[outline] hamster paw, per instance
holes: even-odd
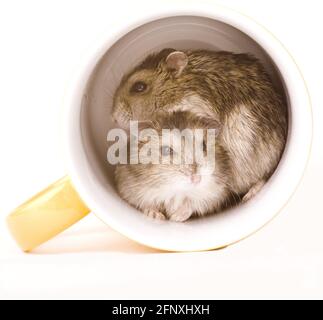
[[[145,215],[149,217],[161,220],[165,220],[166,218],[164,214],[157,210],[153,209],[145,209],[144,212]]]
[[[248,192],[244,195],[242,199],[242,203],[244,203],[248,201],[252,198],[261,190],[264,185],[266,181],[265,180],[261,180],[250,188]]]
[[[185,206],[178,208],[176,211],[171,214],[169,218],[171,221],[178,222],[183,222],[187,220],[191,217],[192,213],[190,210],[188,210],[186,206]]]

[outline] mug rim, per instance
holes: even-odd
[[[113,31],[109,30],[100,41],[102,47],[94,46],[95,50],[91,50],[89,58],[85,59],[75,76],[75,81],[71,81],[72,88],[68,91],[69,95],[65,100],[65,106],[67,113],[65,130],[67,139],[65,144],[68,168],[71,179],[81,197],[98,218],[108,225],[128,238],[147,246],[166,251],[198,251],[218,249],[240,241],[255,233],[277,216],[287,204],[296,191],[303,178],[310,157],[313,134],[312,110],[309,93],[302,75],[295,61],[287,50],[273,34],[252,19],[233,10],[215,5],[197,4],[191,5],[189,9],[180,7],[168,8],[163,10],[157,9],[155,13],[144,14],[127,25],[119,26]],[[305,127],[307,126],[303,144],[307,154],[302,158],[302,162],[299,166],[302,170],[293,184],[289,193],[284,202],[279,205],[279,209],[269,218],[264,219],[261,225],[244,235],[222,244],[201,247],[187,246],[187,248],[174,246],[164,246],[128,232],[108,219],[108,215],[104,213],[107,209],[100,206],[93,192],[90,191],[88,185],[93,177],[90,172],[86,176],[82,172],[81,158],[86,156],[82,143],[82,138],[80,112],[82,105],[80,101],[86,84],[96,63],[111,46],[130,31],[149,22],[165,18],[177,16],[196,16],[213,19],[230,25],[245,33],[260,45],[274,61],[280,72],[283,68],[287,74],[287,67],[278,66],[279,59],[273,59],[273,47],[278,51],[274,53],[289,62],[289,76],[293,74],[294,85],[301,86],[303,91],[297,93],[303,95],[303,100],[308,102],[302,107],[308,111]],[[286,82],[286,78],[282,75],[282,79]],[[286,91],[290,94],[290,88]],[[291,102],[291,108],[293,113],[293,107]]]

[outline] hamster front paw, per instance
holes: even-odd
[[[264,185],[266,181],[265,180],[261,180],[251,187],[248,192],[244,195],[242,199],[242,203],[244,203],[248,201],[252,198],[261,190]]]
[[[145,209],[143,212],[146,216],[157,219],[161,220],[165,220],[166,218],[164,214],[159,211],[155,209],[151,209],[152,208],[148,209]]]
[[[184,204],[175,210],[169,217],[170,220],[176,222],[183,222],[187,220],[191,217],[192,213],[192,212],[187,204]]]

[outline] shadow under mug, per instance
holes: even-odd
[[[104,222],[127,237],[147,246],[170,251],[194,251],[220,248],[236,242],[255,232],[272,219],[286,204],[299,184],[304,172],[309,156],[312,137],[312,115],[309,97],[304,81],[292,57],[274,36],[254,21],[238,13],[218,6],[205,4],[187,4],[184,9],[180,5],[174,4],[139,17],[131,18],[127,26],[117,26],[112,30],[108,30],[96,44],[80,66],[68,94],[66,101],[67,118],[66,131],[66,151],[69,168],[69,176],[62,179],[18,208],[8,218],[8,224],[12,234],[22,249],[29,251],[61,232],[89,213],[90,209]],[[276,87],[286,99],[289,115],[289,132],[284,154],[276,170],[260,193],[247,203],[218,214],[181,223],[155,220],[145,216],[119,198],[115,188],[113,176],[113,167],[109,165],[106,159],[108,145],[106,139],[108,130],[113,127],[111,112],[113,94],[123,74],[145,57],[148,53],[160,50],[167,47],[172,47],[178,50],[189,49],[207,49],[251,53],[263,62]]]

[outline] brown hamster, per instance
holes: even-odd
[[[113,116],[120,126],[127,126],[129,121],[133,119],[141,120],[150,119],[154,116],[156,112],[188,111],[202,117],[208,117],[219,122],[221,129],[219,138],[225,147],[231,161],[234,181],[233,186],[234,192],[245,195],[244,200],[248,199],[257,193],[276,168],[284,148],[287,131],[287,108],[282,98],[275,90],[272,82],[259,61],[249,54],[236,54],[228,52],[216,52],[203,50],[195,51],[177,51],[173,49],[165,49],[155,54],[149,55],[145,60],[124,76],[114,96]]]
[[[140,127],[140,131],[147,128],[156,130],[156,135],[151,142],[152,152],[157,152],[158,163],[149,163],[151,152],[143,155],[142,161],[138,164],[121,164],[117,166],[115,175],[118,192],[122,198],[148,216],[160,219],[169,219],[173,221],[185,221],[194,215],[201,216],[211,213],[217,212],[234,203],[235,197],[231,190],[232,177],[230,160],[225,150],[215,138],[213,142],[207,142],[209,138],[203,133],[203,161],[197,162],[194,156],[194,145],[185,149],[185,138],[181,135],[176,135],[172,129],[178,129],[182,132],[186,129],[215,129],[218,133],[218,123],[205,119],[199,118],[187,112],[178,112],[160,115],[157,121],[145,122],[145,127]],[[159,157],[166,156],[174,157],[179,145],[181,161],[177,163],[173,161],[163,164]],[[206,143],[213,143],[212,156],[214,156],[214,164],[206,156]],[[162,139],[163,129],[170,129],[169,139]],[[139,154],[147,140],[139,137]],[[191,162],[185,160],[191,158]]]

